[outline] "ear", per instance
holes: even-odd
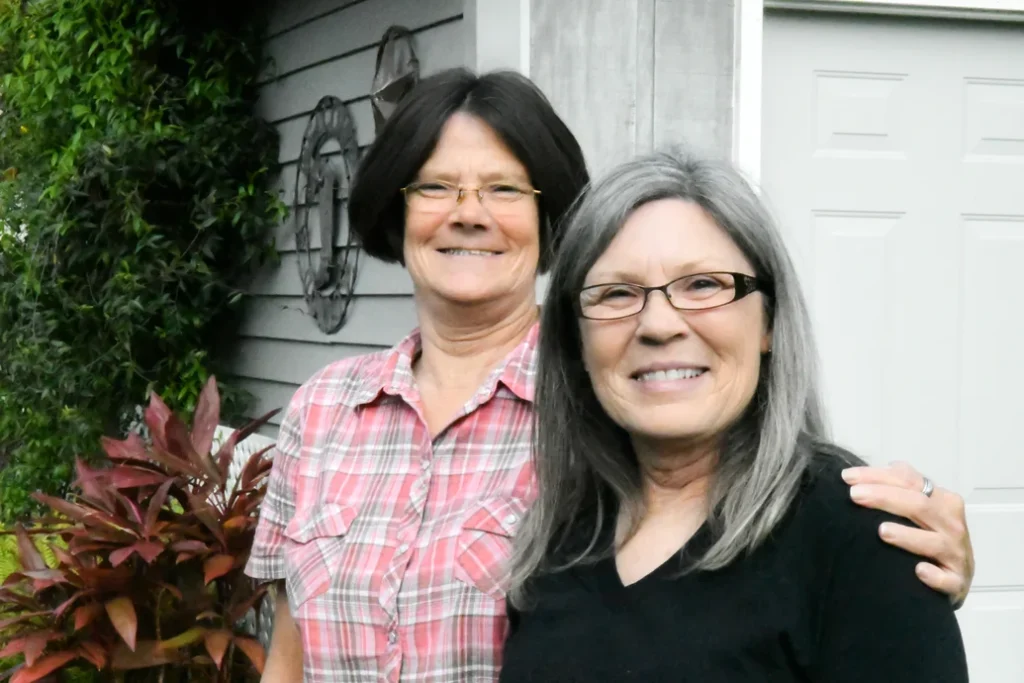
[[[772,332],[769,330],[764,333],[762,337],[761,344],[761,353],[766,354],[771,353],[772,349]]]

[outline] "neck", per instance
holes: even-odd
[[[447,304],[421,307],[420,314],[421,354],[415,365],[417,379],[444,385],[455,383],[478,386],[494,367],[524,339],[538,318],[537,306],[532,296],[513,303],[499,302],[469,306]]]
[[[712,479],[717,458],[717,449],[705,445],[698,447],[690,446],[683,449],[668,449],[636,443],[634,447],[640,467],[645,505],[650,512],[661,508],[687,506],[705,503]]]

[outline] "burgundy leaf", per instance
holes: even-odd
[[[78,558],[59,546],[50,544],[49,548],[54,554],[57,560],[62,564],[71,567],[80,567],[81,563]]]
[[[166,426],[167,422],[173,415],[169,408],[155,392],[151,392],[150,397],[150,402],[144,414],[144,420],[149,429],[151,438],[156,446],[165,451],[169,451],[166,433]]]
[[[235,445],[254,433],[261,427],[268,422],[270,418],[279,413],[279,408],[270,411],[262,416],[254,420],[232,433],[233,441],[231,445],[232,450]],[[229,444],[226,442],[221,450]]]
[[[176,564],[180,564],[194,558],[196,554],[190,553],[183,553],[178,554],[176,558]]]
[[[200,497],[190,493],[189,492],[188,496],[192,510],[201,523],[206,527],[223,546],[227,547],[227,542],[222,529],[215,514],[215,508],[207,501]]]
[[[102,670],[106,666],[107,660],[107,655],[105,649],[97,643],[90,641],[86,641],[79,644],[77,651],[78,655],[91,663],[98,669]]]
[[[234,623],[244,618],[248,611],[257,605],[267,592],[268,584],[263,584],[256,589],[252,595],[242,602],[233,605],[228,609],[227,617],[230,622]]]
[[[135,536],[133,532],[111,515],[51,496],[39,493],[33,493],[32,498],[85,525],[105,529],[110,532],[131,538]]]
[[[23,654],[27,665],[32,666],[44,650],[48,642],[61,637],[61,633],[51,630],[35,632],[8,642],[0,652],[0,658],[10,657],[19,654]]]
[[[113,468],[110,472],[110,479],[113,485],[118,488],[132,488],[145,486],[163,484],[168,478],[167,474],[139,467],[123,465]]]
[[[33,612],[23,613],[11,618],[0,621],[0,632],[10,627],[41,616],[46,616],[50,615],[50,611],[39,611]]]
[[[237,636],[233,639],[235,644],[250,659],[258,673],[262,674],[264,669],[266,654],[263,647],[259,642],[252,638]]]
[[[23,651],[26,665],[30,667],[39,659],[46,647],[49,641],[60,638],[62,634],[52,631],[45,631],[43,632],[33,633],[25,638],[25,645]]]
[[[204,562],[204,583],[208,584],[212,581],[230,572],[234,566],[235,560],[234,556],[223,554],[219,554],[213,556]]]
[[[220,414],[220,399],[215,377],[211,376],[207,381],[199,397],[193,417],[193,425],[191,439],[194,450],[200,455],[205,456],[210,454],[213,441]]]
[[[130,556],[136,552],[136,545],[132,545],[124,548],[120,548],[110,553],[109,560],[113,567],[118,567],[126,561]]]
[[[205,552],[209,551],[209,547],[203,542],[195,540],[184,540],[176,542],[171,546],[173,550],[181,552]]]
[[[139,642],[133,651],[122,643],[118,643],[112,654],[110,664],[114,670],[127,670],[154,667],[174,663],[180,659],[180,655],[175,650],[163,648],[159,642],[148,640]]]
[[[88,586],[99,593],[114,592],[120,592],[124,586],[131,582],[134,572],[132,567],[123,566],[109,569],[101,567],[84,567],[79,570],[79,574]]]
[[[273,449],[276,445],[270,445],[253,454],[247,461],[244,466],[239,478],[241,488],[248,489],[252,487],[254,479],[260,471],[262,466],[270,463],[270,459],[264,456]]]
[[[11,679],[11,683],[35,683],[79,656],[73,651],[64,651],[62,652],[54,653],[42,658],[32,666],[28,666],[19,670]]]
[[[148,461],[145,443],[139,435],[131,432],[125,440],[118,440],[107,437],[102,437],[101,440],[102,447],[109,457],[114,460],[131,460]]]
[[[164,545],[155,541],[141,541],[135,546],[138,553],[147,564],[152,564],[165,549]]]
[[[171,486],[175,483],[175,479],[167,479],[160,487],[149,502],[144,528],[147,536],[151,536],[155,533],[154,529],[160,513],[164,506]]]
[[[22,568],[28,570],[42,570],[47,569],[46,563],[42,556],[34,544],[31,538],[20,523],[15,525],[15,533],[17,540],[17,544]]]
[[[42,581],[48,581],[65,580],[65,573],[57,569],[44,568],[46,569],[30,570],[20,572],[23,576]]]
[[[103,607],[97,603],[91,603],[91,604],[78,607],[75,611],[74,616],[74,629],[77,631],[87,626],[95,620],[103,611]]]
[[[122,504],[127,513],[129,513],[131,517],[130,521],[135,523],[141,528],[144,524],[143,517],[141,509],[137,503],[127,497],[119,491],[115,490],[113,494]]]
[[[76,467],[77,477],[74,485],[81,489],[85,498],[98,507],[108,512],[113,512],[113,504],[109,494],[109,470],[104,470],[91,468],[80,458],[76,458]]]
[[[136,641],[138,621],[134,606],[128,597],[119,597],[108,601],[105,605],[106,612],[112,624],[129,648],[134,651],[136,647]]]
[[[75,593],[72,597],[59,605],[54,611],[54,617],[60,619],[69,608],[79,600],[89,595],[90,591],[80,591]]]
[[[204,638],[206,648],[218,669],[221,669],[224,656],[232,639],[232,633],[225,630],[218,630],[207,633]]]
[[[223,483],[223,479],[208,451],[200,452],[193,447],[191,438],[184,423],[176,416],[172,416],[168,420],[165,427],[170,452],[175,455],[186,459],[199,469],[209,479],[219,485]]]

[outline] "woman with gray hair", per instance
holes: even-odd
[[[619,166],[586,193],[565,232],[542,312],[536,403],[536,462],[539,496],[522,523],[516,543],[509,617],[511,624],[501,681],[796,681],[967,681],[962,638],[948,598],[913,579],[920,558],[882,542],[874,532],[881,521],[899,519],[853,505],[839,472],[861,461],[829,442],[818,392],[816,357],[806,305],[781,236],[755,192],[731,167],[679,153],[659,153]]]

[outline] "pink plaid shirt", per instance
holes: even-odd
[[[247,573],[258,579],[285,579],[292,612],[303,637],[305,683],[364,683],[369,681],[455,683],[497,680],[506,633],[505,588],[512,535],[535,492],[530,454],[537,334],[537,325],[495,370],[448,427],[433,440],[423,417],[411,366],[420,344],[415,332],[389,351],[339,361],[320,371],[296,392],[282,423],[269,484]]]

